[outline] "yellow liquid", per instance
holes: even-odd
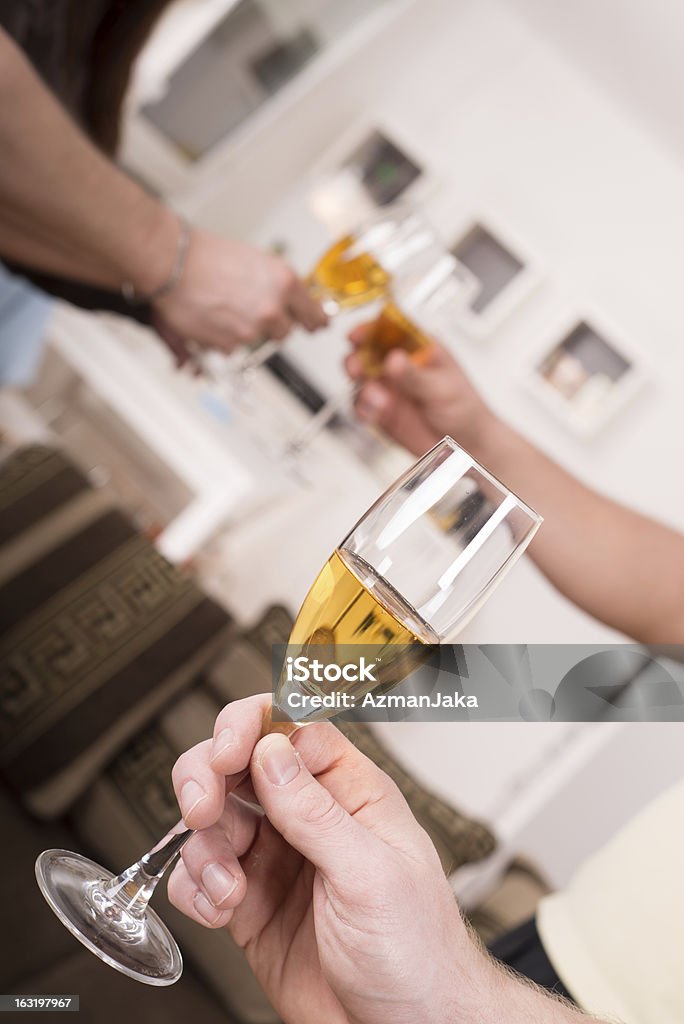
[[[353,235],[347,235],[331,246],[321,258],[308,279],[313,292],[323,299],[328,298],[333,299],[340,308],[353,308],[379,298],[385,293],[390,279],[387,273],[370,253],[349,253],[356,240]]]
[[[357,352],[362,361],[364,374],[371,377],[380,375],[385,358],[392,349],[401,348],[410,355],[414,362],[419,362],[424,359],[432,345],[431,339],[416,325],[392,302],[388,302],[375,322],[369,326],[367,335]]]
[[[302,655],[329,664],[357,664],[364,653],[367,661],[381,656],[381,665],[375,670],[376,682],[319,682],[293,683],[286,680],[284,669],[276,693],[276,704],[285,710],[284,698],[288,688],[319,694],[347,692],[358,697],[372,690],[384,691],[398,684],[428,656],[430,646],[438,643],[439,639],[419,615],[393,588],[358,557],[335,551],[321,571],[306,597],[291,632],[286,655],[296,658]],[[423,645],[423,653],[416,645]]]

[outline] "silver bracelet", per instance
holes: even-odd
[[[176,254],[173,267],[168,277],[164,283],[150,294],[144,295],[139,295],[131,281],[125,280],[121,285],[121,293],[125,301],[132,306],[148,305],[172,291],[181,279],[185,266],[190,245],[191,237],[191,227],[185,220],[179,218],[180,229],[176,249]]]

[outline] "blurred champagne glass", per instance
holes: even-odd
[[[399,274],[422,253],[435,247],[438,243],[434,230],[417,210],[405,204],[395,204],[383,208],[332,243],[319,259],[304,281],[311,293],[321,304],[328,316],[334,317],[342,312],[356,309],[374,302],[386,293],[394,277]],[[217,387],[227,386],[230,398],[245,404],[249,399],[249,386],[253,373],[274,354],[283,349],[283,342],[265,339],[228,357],[218,352],[205,352],[201,359],[202,369]]]
[[[432,336],[449,332],[459,313],[471,303],[480,286],[474,275],[452,255],[446,252],[438,241],[433,246],[422,251],[416,261],[395,277],[391,287],[386,292],[380,313],[367,327],[364,340],[357,350],[366,377],[381,376],[385,356],[394,348],[403,349],[417,363],[424,359],[433,343]],[[354,383],[329,399],[312,417],[300,433],[288,441],[282,453],[300,479],[306,479],[302,458],[315,438],[342,409],[351,404],[361,385]]]

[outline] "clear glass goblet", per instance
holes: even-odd
[[[403,349],[418,366],[430,352],[435,335],[447,336],[452,333],[460,312],[469,305],[479,289],[479,282],[468,269],[436,242],[433,246],[426,248],[404,273],[396,277],[384,296],[379,314],[366,328],[365,340],[356,352],[363,364],[364,379],[381,376],[385,357],[393,349]],[[282,446],[279,452],[291,472],[303,483],[309,483],[304,459],[313,441],[342,410],[351,406],[364,382],[353,382],[326,401],[299,432]]]
[[[420,459],[375,502],[333,553],[306,596],[291,633],[288,649],[306,651],[319,644],[341,659],[348,645],[403,649],[408,644],[433,645],[452,641],[520,557],[542,522],[538,515],[447,436]],[[182,958],[174,938],[148,903],[156,886],[194,832],[180,823],[178,829],[118,876],[79,854],[57,849],[41,852],[35,865],[39,887],[53,911],[75,937],[104,962],[132,978],[150,985],[171,985],[182,973]],[[337,712],[301,703],[296,709],[291,698],[295,691],[302,699],[315,693],[307,684],[291,683],[282,672],[274,693],[274,706],[283,722],[273,723],[269,709],[263,720],[262,734],[275,730],[287,732]],[[357,697],[374,686],[356,683],[348,687]]]
[[[427,250],[434,248],[438,241],[435,231],[420,212],[408,204],[398,203],[385,207],[333,242],[323,254],[304,280],[312,296],[318,300],[329,317],[370,304],[385,294],[395,276],[400,274]],[[229,356],[216,352],[203,352],[198,356],[202,371],[219,391],[226,390],[230,398],[245,407],[249,405],[249,388],[255,371],[283,348],[283,342],[266,339]]]

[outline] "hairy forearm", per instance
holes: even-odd
[[[544,516],[545,522],[530,548],[530,555],[552,583],[575,604],[614,628],[644,643],[684,643],[684,536],[589,489],[501,421],[491,416],[472,453]]]
[[[493,960],[480,944],[479,940],[473,937],[471,947],[462,953],[462,962],[468,964],[467,974],[460,981],[449,1004],[439,1008],[436,1019],[447,1024],[604,1024],[571,1003],[541,988]]]
[[[551,994],[523,979],[497,967],[495,969],[500,976],[494,990],[494,999],[487,1024],[593,1024],[601,1024],[598,1019],[585,1013],[565,1000]]]
[[[91,144],[47,90],[14,43],[0,29],[0,101],[3,112],[0,127],[0,255],[43,270],[114,289],[129,279],[140,292],[151,292],[163,282],[173,264],[178,228],[175,216],[118,169]]]

